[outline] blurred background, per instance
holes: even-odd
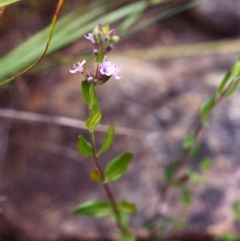
[[[157,224],[162,220],[162,208],[164,204],[159,202],[159,194],[163,183],[162,172],[164,167],[179,156],[182,139],[193,130],[198,122],[201,103],[208,98],[237,59],[240,49],[240,0],[142,0],[137,1],[83,0],[66,0],[63,5],[48,52],[42,61],[25,75],[6,85],[0,87],[0,240],[112,240],[115,227],[109,219],[95,220],[85,217],[76,217],[71,214],[73,208],[80,203],[93,199],[105,198],[104,193],[98,185],[90,181],[89,174],[93,167],[91,160],[83,157],[77,152],[76,145],[80,133],[88,137],[83,121],[88,117],[87,108],[82,101],[80,87],[82,78],[81,74],[71,75],[69,71],[73,63],[87,58],[87,67],[94,70],[94,63],[91,54],[91,44],[83,36],[92,30],[96,25],[109,23],[121,38],[112,52],[108,54],[108,60],[117,64],[121,69],[121,80],[111,79],[107,84],[98,88],[99,98],[103,115],[102,124],[97,131],[97,141],[100,145],[107,127],[111,123],[116,124],[116,136],[112,149],[104,154],[101,161],[103,167],[114,157],[124,151],[131,151],[134,155],[134,159],[126,175],[110,187],[118,200],[123,198],[136,203],[139,212],[132,218],[132,225],[137,235],[142,238],[147,237],[149,233],[145,224],[149,222]],[[239,158],[240,152],[240,96],[236,94],[218,106],[209,120],[208,126],[200,137],[201,151],[198,157],[189,159],[189,165],[196,169],[200,161],[206,157],[211,157],[212,169],[205,174],[207,185],[188,185],[192,192],[194,201],[190,207],[186,207],[179,202],[179,192],[173,192],[167,204],[164,215],[180,221],[187,221],[188,225],[181,231],[172,224],[164,230],[169,236],[180,235],[183,239],[191,235],[193,241],[202,236],[205,240],[213,236],[233,232],[237,235],[240,230],[231,210],[232,203],[240,198],[239,190],[240,180]],[[0,82],[23,70],[35,61],[44,50],[51,21],[58,1],[36,0],[22,0],[5,8],[0,18]]]

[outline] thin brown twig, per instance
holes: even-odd
[[[29,71],[37,64],[42,60],[46,53],[50,44],[53,33],[53,31],[55,27],[59,14],[61,8],[64,2],[64,0],[59,0],[54,14],[50,28],[48,37],[47,41],[46,46],[43,52],[37,60],[31,65],[19,73],[7,79],[0,82],[0,86],[10,82],[23,75]]]
[[[49,115],[25,111],[21,111],[12,109],[8,109],[0,108],[0,117],[3,118],[8,118],[31,122],[36,122],[53,124],[70,127],[74,128],[78,128],[82,129],[87,130],[86,126],[84,121],[73,118],[60,116],[53,115]],[[115,133],[119,135],[138,137],[146,136],[147,135],[152,133],[150,132],[142,131],[124,127],[117,126],[116,129]],[[109,126],[104,124],[99,124],[96,130],[97,131],[106,133],[109,127]]]

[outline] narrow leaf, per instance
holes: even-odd
[[[136,6],[133,10],[132,14],[129,14],[122,22],[119,26],[118,29],[119,31],[123,31],[123,32],[130,28],[130,26],[134,24],[134,22],[135,22],[141,17],[143,12],[146,8],[147,7],[147,3],[143,2],[142,1],[142,5]]]
[[[180,195],[182,203],[188,206],[192,204],[192,199],[190,191],[186,188],[183,188],[179,191],[181,191]]]
[[[221,94],[222,94],[227,83],[230,79],[231,75],[231,73],[232,72],[228,71],[221,82],[218,88],[218,92]]]
[[[95,103],[91,108],[91,114],[93,114],[101,110],[100,109],[100,108],[98,103]]]
[[[200,155],[201,151],[201,145],[197,145],[195,146],[191,149],[191,150],[189,154],[190,157],[196,157]]]
[[[192,147],[194,144],[196,140],[196,136],[192,134],[190,135],[189,135],[183,140],[182,149],[185,150],[186,150]]]
[[[239,87],[240,81],[240,77],[238,78],[236,78],[227,92],[224,96],[224,97],[228,97],[234,93],[237,89]]]
[[[240,222],[240,200],[236,200],[232,205],[232,211],[234,215],[236,221],[239,222]]]
[[[231,70],[231,75],[234,77],[240,77],[240,61],[238,60],[234,65]]]
[[[124,212],[121,212],[119,209],[119,217],[121,221],[121,224],[125,229],[126,227],[126,231],[128,229],[130,220],[129,216],[130,215]],[[116,217],[113,213],[111,216],[113,220],[117,221],[119,220],[116,220]]]
[[[129,231],[130,232],[125,232],[121,234],[121,241],[135,241],[136,239],[134,235],[134,234]]]
[[[88,157],[86,156],[91,156],[93,153],[93,149],[91,144],[87,141],[85,139],[82,135],[80,135],[78,140],[77,147],[77,148],[81,155]]]
[[[88,104],[90,104],[90,100],[89,89],[90,86],[88,82],[86,81],[88,80],[84,80],[83,82],[82,80],[82,96],[84,101]]]
[[[209,158],[204,158],[201,162],[199,166],[201,171],[204,172],[202,171],[206,171],[210,169],[212,165],[211,159]]]
[[[108,202],[100,200],[95,200],[93,201],[89,201],[79,205],[73,210],[73,214],[78,215],[83,215],[99,218],[109,215],[111,212],[111,206]]]
[[[125,200],[124,200],[119,203],[117,205],[120,211],[133,214],[136,214],[136,205],[133,203],[131,203]]]
[[[21,0],[1,0],[0,3],[0,7],[3,7],[14,3],[19,1]]]
[[[91,107],[97,103],[98,103],[98,101],[96,91],[94,85],[95,84],[90,84],[89,86],[89,90],[90,104]]]
[[[190,169],[189,168],[188,173],[189,181],[194,184],[201,185],[201,186],[206,184],[207,182],[206,178],[202,175],[201,175],[198,173]]]
[[[222,234],[216,235],[215,238],[216,240],[221,241],[239,241],[239,235],[238,235],[233,232],[229,231],[229,232],[226,231]]]
[[[93,133],[94,132],[96,127],[100,121],[102,116],[102,113],[99,111],[98,111],[94,113],[87,119],[86,124],[87,128],[88,128],[90,133]]]
[[[110,125],[106,134],[105,138],[101,147],[98,153],[97,152],[97,156],[98,156],[102,153],[108,150],[112,144],[114,137],[115,128],[114,125]]]
[[[201,114],[202,121],[205,121],[208,117],[211,112],[212,108],[214,107],[216,98],[216,94],[214,93],[209,99],[204,102],[201,108],[200,114]]]
[[[133,156],[131,153],[125,153],[123,154],[118,156],[111,161],[107,166],[105,170],[105,172],[106,182],[113,181],[114,181],[120,178],[126,171],[131,160],[132,160]]]

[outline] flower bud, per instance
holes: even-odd
[[[109,25],[107,24],[105,25],[104,25],[102,29],[102,33],[105,35],[107,35],[109,31]]]
[[[94,55],[97,56],[99,52],[98,49],[94,49],[93,52]]]
[[[90,75],[87,79],[88,82],[91,83],[93,82],[93,77],[91,76]]]
[[[105,53],[108,53],[114,48],[113,45],[110,45],[106,48]]]
[[[113,37],[115,34],[115,29],[111,29],[108,33],[108,36]]]
[[[109,37],[107,36],[104,37],[104,42],[109,42]]]
[[[110,40],[111,43],[115,43],[119,41],[120,38],[117,36],[113,36]]]

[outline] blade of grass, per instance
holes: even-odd
[[[143,59],[153,60],[160,59],[172,58],[183,57],[187,57],[205,55],[215,54],[234,53],[238,53],[240,50],[240,41],[239,39],[235,39],[233,40],[225,40],[209,42],[201,43],[197,43],[184,45],[180,45],[163,47],[156,47],[152,48],[144,49],[144,51],[140,50],[129,50],[122,52],[122,54]]]
[[[0,0],[0,7],[5,7],[6,6],[17,2],[21,0]]]
[[[59,20],[54,33],[51,44],[48,50],[48,54],[74,41],[88,32],[97,24],[102,23],[102,24],[109,23],[125,18],[131,15],[135,12],[143,11],[150,6],[146,1],[138,1],[138,2],[127,5],[103,15],[106,10],[106,7],[94,9],[94,11],[87,11],[84,9],[86,13],[84,14],[79,14],[84,6],[81,6],[71,13]],[[0,76],[0,80],[15,72],[20,71],[37,59],[44,49],[45,39],[47,38],[48,28],[47,28],[35,35],[12,51],[10,53],[0,60],[0,67],[1,71]],[[200,4],[210,0],[197,0],[180,6],[152,18],[139,25],[123,36],[128,36],[129,34],[133,34],[154,23],[161,20]],[[0,84],[5,83],[5,81],[0,81]],[[19,58],[19,62],[15,60]]]
[[[122,7],[102,16],[105,11],[105,8],[99,8],[91,12],[87,12],[80,16],[76,16],[76,12],[79,12],[80,8],[73,13],[76,18],[73,18],[71,13],[59,20],[55,30],[51,45],[50,45],[48,50],[48,54],[72,42],[85,34],[93,28],[97,24],[101,23],[103,24],[108,22],[109,23],[113,22],[125,17],[131,13],[133,8],[137,8],[138,5],[146,4],[144,1],[139,2]],[[9,53],[4,58],[0,59],[0,70],[1,68],[0,79],[4,78],[12,73],[16,72],[21,70],[34,61],[42,52],[44,48],[45,42],[46,37],[47,39],[48,27],[38,33]],[[0,81],[0,84],[4,82],[6,81]],[[17,58],[20,61],[16,61]],[[97,18],[96,16],[101,16]]]
[[[129,31],[122,35],[123,38],[127,38],[127,37],[136,33],[150,26],[155,23],[162,21],[177,14],[195,7],[211,0],[196,0],[190,2],[174,8],[167,11],[151,18],[147,20],[135,27],[131,29],[129,29]]]
[[[43,52],[39,58],[31,65],[27,68],[25,69],[21,72],[9,78],[4,81],[1,82],[0,85],[3,84],[5,84],[24,74],[34,67],[44,56],[48,49],[49,45],[50,44],[53,33],[54,28],[56,24],[59,13],[62,6],[64,2],[64,0],[59,0],[53,17],[52,24],[51,24],[49,33],[46,46]]]

